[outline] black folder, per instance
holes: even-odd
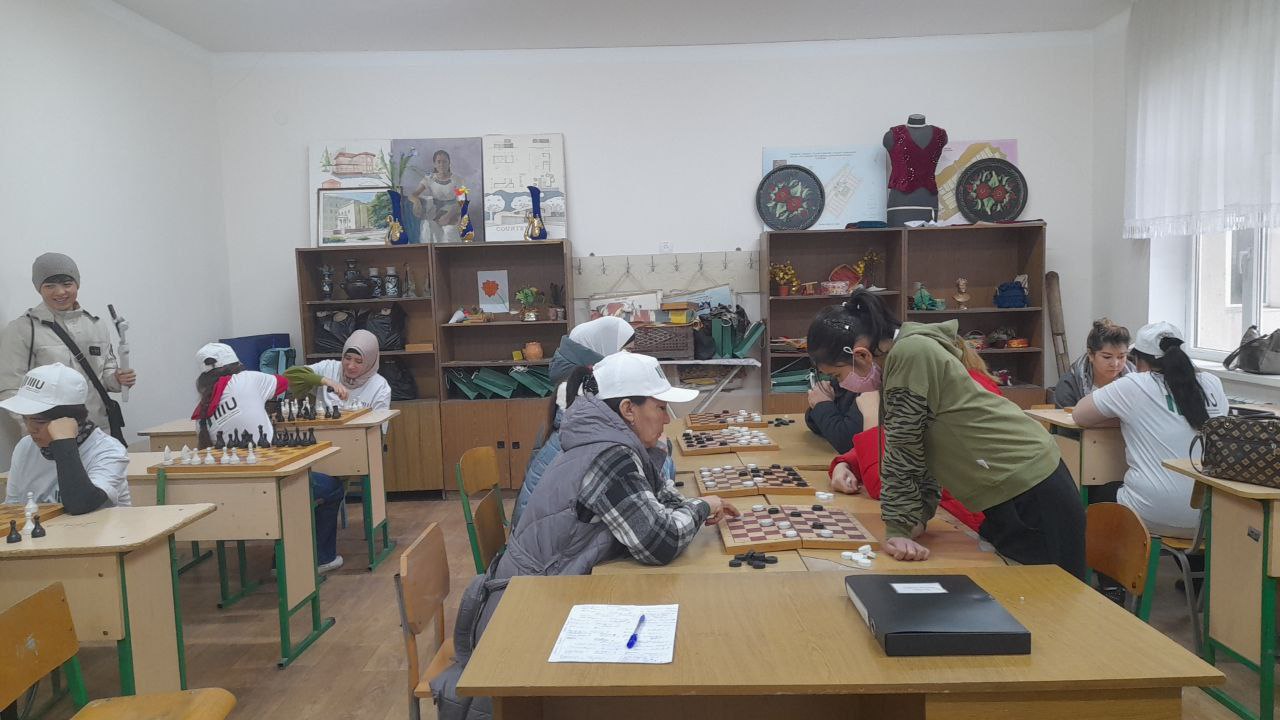
[[[990,595],[965,575],[854,575],[845,578],[847,592],[857,610],[888,656],[1015,655],[1031,653],[1031,637],[1030,632],[1016,620]]]

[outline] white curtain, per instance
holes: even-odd
[[[1138,0],[1133,8],[1128,31],[1126,63],[1128,110],[1125,238],[1160,238],[1280,225],[1280,39],[1280,0]]]

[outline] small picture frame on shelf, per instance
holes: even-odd
[[[387,245],[388,219],[391,215],[391,200],[388,192],[390,188],[386,186],[369,188],[338,188],[317,190],[317,236],[315,240],[315,247],[337,247],[363,245]]]

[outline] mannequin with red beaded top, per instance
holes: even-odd
[[[911,221],[931,221],[936,219],[938,203],[935,176],[937,163],[948,140],[946,130],[927,124],[924,114],[911,114],[906,124],[893,127],[884,135],[883,145],[888,152],[890,169],[887,209],[887,221],[890,226],[900,227]]]

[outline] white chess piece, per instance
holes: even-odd
[[[230,464],[230,460],[227,449],[224,449],[220,458],[219,463],[225,465]]]
[[[203,460],[203,465],[213,465],[217,464],[212,447],[206,449],[206,453]]]
[[[257,458],[255,450],[255,445],[253,442],[249,442],[248,453],[245,462],[248,464],[257,464]]]
[[[184,445],[180,452],[180,461],[184,464],[188,464],[190,459],[191,453],[190,446]]]
[[[39,511],[38,504],[34,501],[34,492],[27,492],[27,502],[24,508],[24,517],[25,519],[23,528],[21,532],[24,536],[29,537],[34,526],[33,518]]]
[[[163,458],[162,463],[167,466],[174,464],[174,458],[170,447],[166,445],[163,451]]]
[[[230,451],[230,458],[228,464],[235,465],[242,464],[238,454],[238,450],[232,449]]]

